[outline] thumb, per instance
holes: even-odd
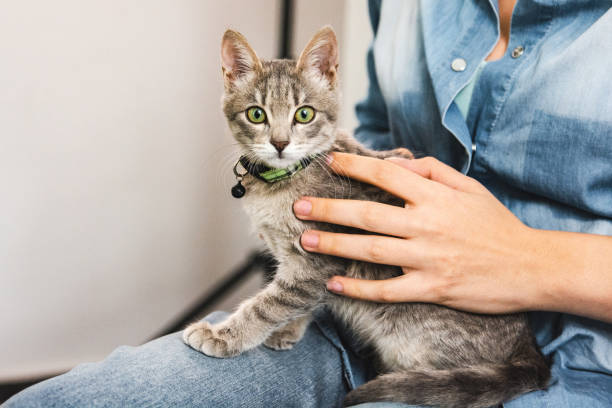
[[[405,275],[385,280],[368,280],[351,278],[339,276],[332,277],[327,283],[327,289],[331,292],[353,298],[384,303],[392,303],[412,301],[417,301],[409,285],[405,285],[408,275]]]
[[[426,157],[418,159],[407,159],[395,157],[385,159],[391,162],[416,173],[423,177],[442,184],[454,189],[467,192],[480,192],[484,189],[478,182],[470,177],[466,176],[460,172],[432,157]]]

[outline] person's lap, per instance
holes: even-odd
[[[138,347],[119,347],[102,362],[80,365],[66,374],[50,379],[27,389],[6,402],[5,408],[34,407],[75,407],[79,406],[134,407],[338,407],[349,390],[365,382],[370,376],[367,361],[358,358],[341,338],[333,322],[326,313],[319,313],[315,324],[311,324],[303,339],[288,351],[273,351],[262,346],[234,358],[222,359],[208,357],[186,346],[182,341],[180,333],[174,333]],[[561,407],[608,407],[610,392],[598,396],[580,394],[580,390],[568,388],[567,375],[553,369],[556,379],[549,390],[525,395],[505,405],[510,408],[525,408],[550,406]],[[361,404],[358,408],[409,408],[409,405],[390,403]],[[225,313],[213,313],[206,320],[216,321],[224,319]]]
[[[340,406],[342,401],[350,386],[346,378],[343,358],[336,345],[324,336],[318,327],[311,325],[302,340],[289,351],[273,351],[262,346],[234,358],[222,359],[208,357],[190,348],[183,343],[179,332],[158,339],[139,347],[119,347],[102,362],[79,365],[68,373],[37,384],[7,401],[6,407],[54,407],[79,406],[130,407],[134,406],[161,407],[186,407],[190,406],[213,407],[311,407]],[[216,312],[206,318],[212,321],[221,320],[227,314]]]

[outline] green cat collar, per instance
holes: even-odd
[[[290,178],[291,176],[307,167],[311,163],[315,156],[314,155],[305,158],[285,168],[274,168],[267,166],[264,164],[254,164],[249,161],[246,156],[240,157],[239,162],[248,173],[265,182],[272,183]]]
[[[244,195],[246,191],[244,187],[241,183],[242,177],[248,173],[261,180],[267,183],[273,183],[290,178],[291,177],[298,172],[304,169],[312,162],[316,155],[311,155],[285,168],[273,168],[260,163],[253,163],[248,160],[246,156],[241,156],[237,163],[235,165],[233,170],[238,182],[231,190],[232,194],[235,198],[240,198]],[[237,169],[238,163],[245,169],[247,173],[240,174]]]

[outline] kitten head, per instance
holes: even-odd
[[[331,27],[326,26],[317,32],[302,52],[297,61],[289,60],[261,61],[243,36],[235,31],[227,30],[223,37],[221,51],[222,67],[225,89],[223,97],[223,109],[233,134],[250,160],[254,162],[262,162],[272,167],[283,168],[311,155],[328,151],[334,142],[339,99],[337,84],[338,51],[336,37]]]

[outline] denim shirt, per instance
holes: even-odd
[[[527,225],[535,228],[612,235],[612,9],[612,0],[519,0],[513,12],[510,41],[504,58],[486,64],[475,86],[467,118],[463,117],[454,100],[499,39],[497,0],[386,0],[370,2],[370,13],[375,36],[367,58],[370,83],[367,98],[355,107],[360,123],[355,136],[375,148],[407,147],[418,155],[431,155],[477,179]],[[553,360],[553,383],[549,390],[528,394],[504,405],[508,407],[558,406],[589,407],[612,406],[612,325],[567,314],[536,312],[530,314],[532,326],[543,352]]]

